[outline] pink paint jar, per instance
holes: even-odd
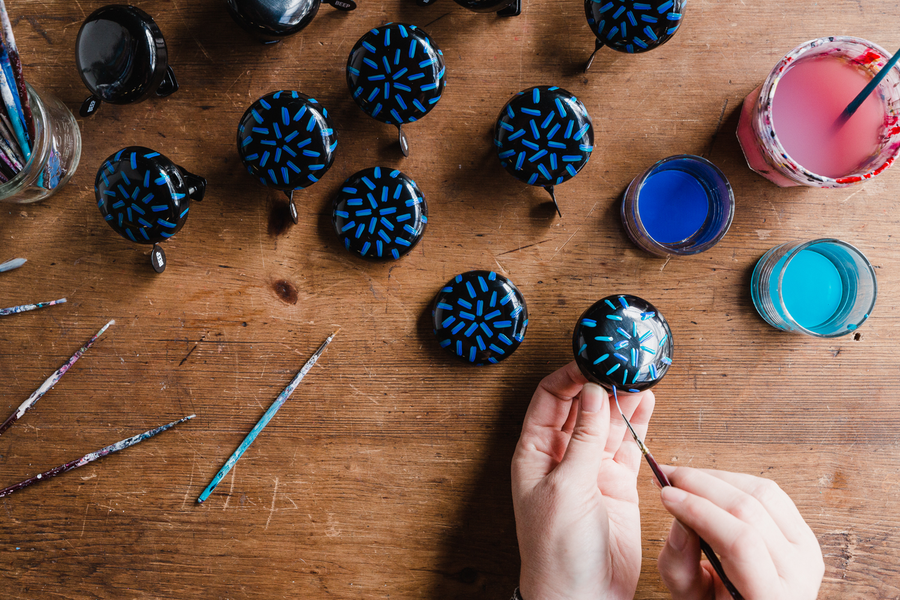
[[[763,84],[748,95],[743,103],[737,135],[749,168],[781,187],[802,186],[829,188],[847,187],[875,177],[892,165],[900,152],[900,67],[894,67],[844,128],[832,126],[842,110],[886,64],[891,55],[875,44],[856,37],[824,37],[802,44],[790,52],[776,65]],[[826,167],[819,159],[829,159],[829,153],[838,159]],[[808,137],[804,140],[803,127],[811,124]],[[850,154],[850,145],[854,147],[859,163]],[[785,145],[794,148],[795,157],[785,149]]]

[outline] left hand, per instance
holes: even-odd
[[[641,532],[636,482],[641,460],[641,455],[617,409],[610,409],[610,399],[601,387],[587,381],[573,362],[543,379],[532,398],[512,463],[513,498],[521,559],[520,590],[524,600],[560,600],[633,599],[641,569]],[[649,391],[637,394],[619,394],[619,400],[623,410],[640,436],[645,436],[654,406],[654,395]]]

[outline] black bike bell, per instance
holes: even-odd
[[[83,23],[76,40],[76,64],[82,80],[91,93],[80,109],[80,116],[88,117],[98,110],[100,103],[125,104],[142,101],[154,92],[157,97],[165,97],[177,91],[178,84],[172,69],[168,65],[166,43],[159,28],[148,14],[134,6],[118,5],[109,5],[94,11]]]
[[[241,27],[267,44],[277,42],[300,31],[310,24],[316,15],[321,4],[321,0],[226,0],[226,4],[232,17]],[[356,9],[356,3],[352,0],[325,0],[326,3],[343,12]]]
[[[518,16],[521,12],[521,0],[453,0],[458,4],[474,12],[479,12],[484,13],[491,12],[495,12],[500,16]],[[418,6],[428,6],[434,3],[436,0],[417,0]]]

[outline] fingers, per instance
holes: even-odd
[[[575,362],[573,361],[543,379],[534,394],[525,417],[522,438],[543,428],[550,428],[557,431],[562,429],[569,415],[572,400],[581,390],[587,381],[581,373]]]
[[[576,423],[560,466],[563,471],[570,473],[578,480],[594,485],[599,475],[610,430],[610,407],[606,391],[596,384],[588,383],[582,389]]]
[[[646,438],[649,426],[649,422],[655,406],[655,397],[651,390],[633,395],[638,398],[638,402],[629,420],[638,435],[642,440]],[[615,461],[632,469],[636,474],[639,469],[641,460],[641,453],[636,443],[634,443],[630,432],[626,429],[623,433],[622,443],[614,456]],[[611,419],[615,420],[617,411],[614,411]],[[611,436],[613,435],[611,426]]]
[[[662,580],[671,593],[673,600],[691,600],[709,597],[713,583],[710,574],[700,565],[701,553],[699,538],[696,533],[675,520],[672,525],[668,538],[660,554],[658,561],[658,567]]]
[[[747,523],[707,499],[684,490],[669,486],[662,489],[661,498],[666,509],[681,522],[707,541],[720,558],[723,567],[730,580],[745,597],[752,598],[772,597],[768,592],[770,583],[779,581],[779,575],[765,542],[755,526]]]
[[[793,501],[774,481],[746,474],[715,470],[702,469],[701,471],[724,481],[754,497],[762,504],[785,536],[788,541],[797,544],[804,544],[809,543],[811,539],[815,540],[815,535],[806,523]]]
[[[766,507],[754,496],[724,480],[698,469],[684,468],[677,468],[667,474],[672,484],[676,487],[706,499],[751,527],[761,536],[776,563],[789,560],[794,550]]]
[[[610,412],[611,418],[610,433],[605,450],[610,457],[614,456],[622,445],[623,440],[632,438],[623,419],[611,393],[609,397],[610,404]],[[634,394],[617,392],[620,407],[627,419],[631,420],[637,407],[641,403],[642,394]]]

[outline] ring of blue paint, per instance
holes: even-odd
[[[840,240],[825,238],[797,244],[783,244],[768,251],[756,264],[751,279],[751,297],[758,312],[771,326],[787,331],[794,331],[817,337],[838,337],[856,331],[871,315],[877,298],[877,281],[874,269],[865,256],[857,248]]]
[[[256,101],[249,107],[240,120],[237,133],[237,145],[240,158],[246,169],[264,185],[285,191],[307,188],[317,182],[331,167],[334,161],[337,139],[336,130],[327,110],[315,99],[296,91],[280,90],[266,95]]]
[[[691,155],[677,155],[659,161],[631,182],[623,198],[621,214],[626,232],[635,244],[648,252],[661,256],[695,254],[711,249],[725,236],[733,221],[735,206],[733,191],[724,173],[705,158]]]
[[[615,387],[619,390],[635,392],[643,391],[657,384],[667,373],[674,357],[674,344],[670,328],[666,320],[655,306],[643,299],[632,295],[618,294],[601,299],[586,310],[578,320],[573,332],[573,351],[577,365],[587,379],[610,390]]]
[[[686,0],[646,0],[639,2],[632,0],[585,0],[584,6],[586,19],[592,32],[602,44],[620,52],[631,53],[640,53],[655,49],[670,40],[681,27]]]
[[[351,94],[358,106],[368,115],[384,123],[398,126],[419,120],[431,111],[441,99],[446,82],[446,69],[442,52],[431,37],[423,30],[413,25],[390,23],[371,30],[361,37],[350,52],[346,69],[347,83]]]
[[[508,279],[491,271],[471,271],[455,276],[441,289],[435,298],[432,311],[434,331],[441,347],[457,358],[478,366],[499,363],[512,355],[522,342],[528,325],[528,314],[524,298],[516,286]]]
[[[375,261],[397,260],[411,251],[421,239],[426,229],[428,210],[424,195],[413,180],[398,170],[380,167],[374,167],[357,172],[345,181],[333,202],[332,221],[342,245],[349,251],[364,259]]]

